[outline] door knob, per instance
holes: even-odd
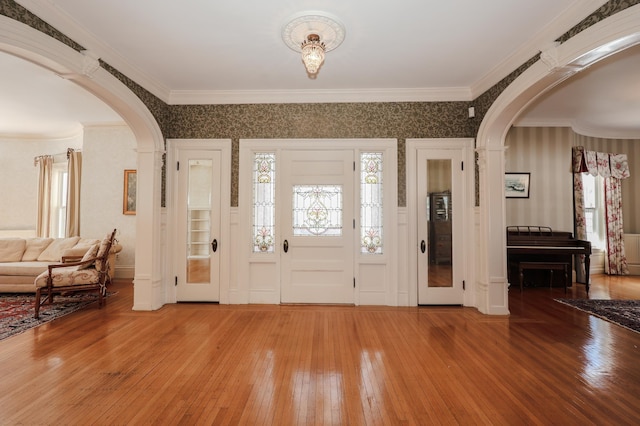
[[[421,252],[424,253],[425,253],[426,248],[426,244],[424,240],[422,240],[420,246]]]
[[[289,248],[289,245],[288,240],[285,239],[283,243],[283,249],[285,253],[287,253]]]
[[[217,239],[214,239],[211,244],[212,250],[214,252],[216,252],[218,247],[218,244]]]

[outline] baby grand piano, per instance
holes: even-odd
[[[535,262],[540,264],[549,263],[557,264],[562,263],[568,265],[566,270],[571,271],[572,259],[573,255],[584,255],[586,292],[589,292],[589,274],[591,245],[589,241],[574,239],[571,232],[555,231],[548,227],[536,226],[508,226],[507,231],[507,245],[508,279],[511,284],[520,284],[521,276],[519,264],[526,262]]]

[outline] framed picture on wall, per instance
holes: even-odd
[[[505,194],[506,198],[529,198],[530,186],[530,173],[505,173]]]
[[[136,170],[124,170],[124,180],[123,203],[123,214],[128,215],[136,215],[136,189],[137,187]]]

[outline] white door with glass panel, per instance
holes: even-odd
[[[464,269],[462,251],[464,196],[463,191],[462,150],[431,149],[417,151],[417,187],[418,246],[417,251],[418,263],[418,303],[422,305],[463,305],[463,286],[461,273]]]
[[[216,150],[183,149],[178,151],[179,168],[178,173],[177,201],[176,264],[176,301],[202,301],[217,302],[220,298],[220,246],[221,176],[221,152]]]
[[[282,173],[280,226],[282,230],[281,249],[281,301],[285,303],[354,303],[354,206],[354,152],[350,150],[313,151],[307,150],[288,150],[282,152]]]

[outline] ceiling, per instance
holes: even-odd
[[[195,104],[287,102],[345,102],[473,100],[601,5],[606,0],[538,0],[531,2],[507,0],[458,0],[454,2],[421,0],[324,0],[246,0],[242,1],[154,0],[152,9],[143,2],[127,0],[16,0],[20,3],[169,104]],[[582,72],[537,101],[516,125],[571,125],[591,131],[640,135],[640,122],[628,119],[640,117],[640,90],[630,91],[629,86],[638,88],[640,79],[630,74],[640,66],[640,49],[632,49]],[[0,135],[62,135],[87,124],[120,121],[119,117],[107,106],[72,83],[34,65],[0,53]],[[326,60],[315,79],[308,78],[298,53],[289,48],[282,39],[282,29],[294,16],[311,10],[330,14],[344,25],[346,34],[343,44],[326,54]]]

